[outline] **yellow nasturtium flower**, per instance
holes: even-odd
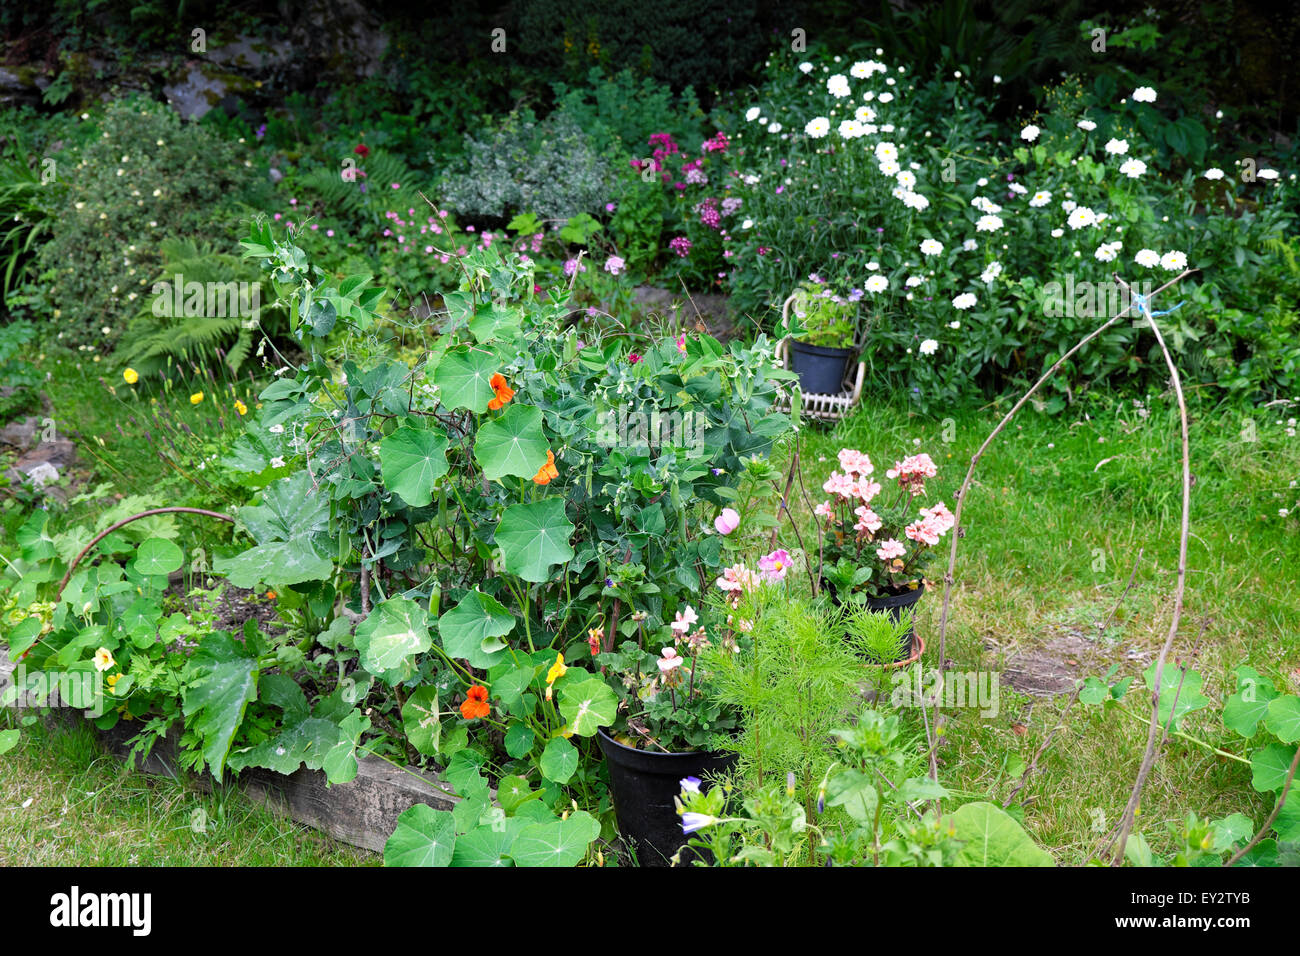
[[[122,374],[127,384],[133,385],[137,383],[139,378],[138,374],[134,369],[127,367]]]
[[[196,405],[200,403],[204,400],[204,393],[202,391],[194,393],[190,397],[190,402],[192,405]]]
[[[120,671],[119,673],[109,676],[106,680],[107,685],[111,693],[116,693],[116,685],[123,676],[123,675]]]
[[[241,417],[247,413],[247,407],[241,400],[235,399],[234,408]]]
[[[546,698],[548,700],[552,699],[553,687],[554,682],[566,673],[567,669],[565,665],[562,652],[557,652],[557,657],[555,662],[548,671],[546,681],[547,685]]]

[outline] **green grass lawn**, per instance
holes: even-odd
[[[230,786],[207,793],[192,784],[128,770],[120,758],[103,750],[89,724],[49,727],[38,722],[24,728],[17,747],[0,758],[0,865],[119,866],[262,866],[377,865],[380,857],[337,842],[253,802]]]
[[[1154,400],[1144,418],[1130,403],[1089,418],[1077,412],[1049,418],[1025,406],[978,465],[963,516],[946,653],[957,670],[1001,672],[1009,656],[1052,647],[1065,634],[1074,650],[1061,656],[1080,678],[1119,665],[1119,676],[1138,674],[1156,657],[1168,632],[1176,578],[1181,497],[1177,406]],[[1236,690],[1232,669],[1248,661],[1278,686],[1300,689],[1300,521],[1295,513],[1300,473],[1300,440],[1287,434],[1287,410],[1265,409],[1251,416],[1214,410],[1195,413],[1191,428],[1192,511],[1185,610],[1173,654],[1202,671],[1211,707],[1184,720],[1183,730],[1236,754],[1249,754],[1249,743],[1225,730],[1218,718],[1224,697]],[[1142,720],[1076,707],[1017,799],[1030,832],[1064,864],[1082,863],[1123,811],[1145,746],[1149,696],[1132,694],[1125,702]],[[934,486],[951,508],[973,454],[1002,416],[994,411],[954,414],[948,421],[916,418],[870,403],[832,430],[807,428],[803,437],[804,481],[813,502],[821,501],[820,485],[841,446],[869,453],[880,474],[902,455],[926,450],[941,468]],[[949,710],[940,776],[951,789],[1003,799],[1061,716],[1066,697],[1016,694],[1003,679],[998,716],[985,718],[973,709]],[[1269,808],[1251,791],[1249,767],[1173,738],[1146,787],[1138,825],[1158,851],[1167,827],[1193,809],[1204,818],[1241,810],[1260,822]],[[930,642],[925,661],[937,665],[937,632],[948,543],[925,576],[934,584],[918,607],[919,626]],[[1134,583],[1109,629],[1100,630],[1133,571],[1142,550]]]

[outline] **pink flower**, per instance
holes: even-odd
[[[924,479],[934,477],[937,473],[937,468],[927,453],[922,453],[917,455],[905,458],[886,473],[887,477],[897,479],[901,487],[909,490],[914,497],[924,493]]]
[[[724,569],[723,576],[716,579],[715,584],[720,590],[737,594],[741,592],[753,590],[757,583],[754,573],[741,563]]]
[[[679,334],[676,340],[676,348],[680,353],[685,354],[686,352],[686,341],[685,332]]]
[[[391,188],[395,190],[401,189],[400,188],[400,184],[395,182],[391,184]]]
[[[859,507],[854,510],[859,519],[855,524],[855,530],[873,533],[881,528],[883,524],[882,519],[873,511],[864,505]]]
[[[692,245],[691,241],[687,237],[678,236],[669,241],[669,247],[674,253],[680,257],[685,258],[689,256]]]
[[[865,476],[873,473],[874,467],[868,456],[856,450],[850,449],[841,449],[837,455],[839,463],[846,473],[850,475]]]
[[[908,525],[905,529],[905,533],[908,538],[931,546],[938,545],[940,537],[940,532],[933,519],[926,518]]]
[[[687,605],[684,611],[677,611],[674,622],[670,625],[673,630],[684,634],[689,631],[692,626],[698,622],[698,617],[696,612],[691,606]]]
[[[715,520],[714,525],[719,534],[724,535],[728,535],[735,531],[740,522],[740,516],[737,511],[731,508],[724,508]]]
[[[617,276],[622,272],[626,264],[624,258],[617,256],[611,256],[605,264],[605,270],[611,274]]]
[[[865,503],[868,503],[876,497],[881,491],[881,485],[877,482],[869,480],[860,480],[855,484],[856,496]]]
[[[759,559],[759,567],[765,579],[772,582],[778,582],[783,580],[791,565],[791,557],[787,549],[779,549]]]
[[[941,535],[945,533],[955,525],[955,517],[942,501],[929,508],[923,508],[919,510],[922,517],[931,521]]]
[[[659,668],[662,673],[667,675],[677,668],[681,667],[683,660],[674,648],[668,647],[662,648],[661,657],[657,662]]]
[[[883,561],[889,561],[896,558],[900,558],[904,556],[906,549],[904,544],[894,539],[888,539],[880,544],[876,551],[877,556]]]
[[[835,518],[835,512],[829,499],[816,506],[813,513],[818,517],[829,519]]]
[[[636,364],[641,361],[641,356],[637,353],[633,352],[629,353],[628,360],[629,364]]]
[[[823,491],[846,498],[855,498],[855,484],[850,477],[833,471],[823,484]]]

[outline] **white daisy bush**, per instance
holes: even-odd
[[[774,61],[758,99],[762,121],[745,123],[728,158],[749,227],[732,234],[726,281],[739,311],[760,314],[812,272],[859,293],[874,366],[898,377],[921,408],[942,406],[982,382],[991,392],[1037,375],[1114,311],[1079,309],[1077,288],[1090,283],[1102,304],[1113,274],[1148,291],[1190,268],[1198,269],[1155,302],[1162,309],[1187,299],[1172,346],[1200,351],[1199,368],[1229,384],[1242,378],[1231,359],[1260,303],[1253,285],[1267,241],[1299,233],[1286,201],[1295,181],[1278,164],[1257,158],[1250,178],[1238,158],[1192,136],[1175,100],[1147,84],[1116,91],[1104,102],[1094,91],[1064,84],[1050,92],[1041,110],[1001,128],[989,120],[994,105],[961,76],[919,82],[907,64],[887,63],[879,53],[874,59],[813,58],[800,66]],[[1159,363],[1153,338],[1132,322],[1120,321],[1105,332],[1086,368],[1089,378],[1142,374]],[[1292,346],[1272,374],[1280,388],[1300,389],[1300,348]],[[1263,301],[1277,300],[1294,302],[1300,290],[1269,289]],[[781,134],[766,133],[763,122],[779,124]]]

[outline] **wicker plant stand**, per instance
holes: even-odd
[[[834,423],[845,417],[860,400],[865,374],[865,363],[860,361],[847,367],[841,391],[835,394],[801,392],[801,417]],[[776,353],[785,368],[790,368],[789,347],[790,337],[786,336],[778,344]],[[776,408],[781,411],[789,411],[791,407],[791,396],[789,390],[783,390],[776,403]],[[796,296],[790,295],[783,304],[782,311],[783,320],[787,320],[790,306]],[[788,388],[799,388],[796,383]]]

